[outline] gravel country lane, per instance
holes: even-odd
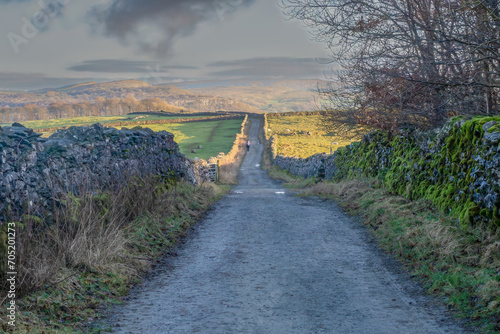
[[[263,148],[257,138],[260,121],[253,119],[250,138],[253,144],[243,163],[240,174],[240,183],[229,195],[222,199],[176,251],[179,256],[166,258],[153,275],[134,291],[127,304],[117,307],[109,319],[115,333],[363,333],[468,333],[465,329],[447,315],[444,308],[432,298],[422,294],[421,289],[401,270],[399,265],[376,248],[373,242],[359,222],[343,213],[334,203],[314,198],[295,198],[269,177],[259,166]]]

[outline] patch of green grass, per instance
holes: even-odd
[[[300,178],[296,176],[295,176],[287,171],[282,170],[278,167],[274,165],[273,165],[269,167],[268,166],[267,171],[269,176],[274,179],[280,180],[285,182],[285,186],[292,183],[299,182]]]
[[[338,148],[344,146],[349,145],[352,141],[337,137],[325,132],[322,128],[320,115],[299,115],[295,116],[291,115],[281,116],[276,117],[272,115],[268,115],[268,123],[267,136],[278,134],[278,154],[286,156],[297,156],[301,158],[306,158],[315,154],[322,153],[330,153],[331,148],[334,152]]]
[[[175,140],[179,145],[181,152],[191,159],[197,157],[203,159],[207,159],[211,157],[215,157],[221,152],[226,154],[231,150],[236,134],[240,132],[242,120],[226,120],[202,122],[151,125],[143,126],[155,131],[168,131],[175,135]],[[204,148],[198,149],[199,144]],[[197,153],[190,153],[194,149]]]
[[[80,325],[95,320],[100,317],[99,310],[103,305],[120,304],[119,297],[127,295],[131,285],[139,281],[135,279],[131,280],[123,274],[101,273],[92,270],[88,270],[73,276],[68,284],[61,284],[57,286],[51,286],[41,291],[36,292],[18,301],[21,306],[30,306],[28,310],[23,311],[18,317],[21,324],[17,326],[16,333],[80,333],[87,332]]]
[[[273,166],[269,168],[266,168],[268,173],[271,178],[279,180],[284,182],[283,185],[284,187],[289,189],[296,190],[303,189],[317,183],[319,181],[315,178],[305,179],[301,177],[297,177],[290,173],[286,171],[282,170],[277,166]]]

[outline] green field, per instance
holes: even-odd
[[[203,116],[191,115],[187,114],[182,116],[154,115],[139,115],[104,116],[94,116],[84,117],[68,118],[33,121],[22,122],[23,125],[31,129],[35,129],[51,128],[73,126],[86,126],[98,123],[104,124],[116,122],[143,121],[158,120],[173,119],[184,118],[205,117]],[[9,126],[12,124],[0,124],[0,126]]]
[[[235,120],[227,120],[187,123],[166,124],[148,125],[144,127],[155,131],[167,131],[175,134],[175,140],[179,145],[181,152],[191,159],[196,157],[204,159],[217,156],[221,152],[228,153],[231,149],[237,133],[239,133],[243,119]],[[198,149],[199,144],[203,146],[203,149]],[[196,153],[191,153],[192,148],[196,150]]]
[[[268,120],[269,129],[265,129],[269,137],[274,134],[278,134],[278,154],[286,156],[296,156],[302,158],[306,158],[318,153],[330,153],[330,149],[336,150],[337,148],[349,145],[352,141],[330,135],[321,128],[320,115],[310,115],[306,116],[302,115],[293,116],[293,115],[280,116],[276,117],[269,115]]]

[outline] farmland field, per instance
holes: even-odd
[[[265,129],[268,136],[278,134],[278,154],[286,156],[296,156],[302,158],[306,158],[315,154],[322,153],[330,153],[331,148],[335,151],[336,149],[350,144],[351,140],[345,140],[339,137],[328,134],[321,127],[319,115],[293,115],[291,112],[290,115],[268,115],[268,129]]]
[[[181,152],[189,158],[199,157],[197,158],[207,159],[211,157],[216,156],[221,152],[227,153],[231,150],[236,134],[240,132],[243,119],[213,121],[189,123],[161,124],[143,126],[154,131],[167,131],[175,134],[175,140],[179,145]],[[199,144],[203,146],[203,149],[198,149]],[[196,153],[191,153],[192,148],[196,150]]]

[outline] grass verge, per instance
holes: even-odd
[[[273,166],[267,169],[268,174],[271,178],[279,180],[284,182],[283,185],[286,188],[294,190],[300,190],[314,185],[318,183],[318,179],[314,178],[305,179],[301,177],[298,177],[286,171],[281,170],[278,166]]]
[[[229,187],[207,184],[197,187],[187,183],[151,178],[144,179],[136,178],[125,189],[115,192],[108,192],[77,197],[69,195],[64,199],[65,208],[56,214],[53,223],[48,225],[29,217],[18,224],[18,259],[19,277],[16,326],[15,331],[3,321],[0,331],[20,333],[62,333],[103,332],[100,328],[93,329],[88,325],[99,318],[102,311],[108,305],[120,302],[120,297],[125,296],[132,285],[140,281],[141,275],[149,270],[203,214],[212,204],[228,191]]]
[[[232,149],[230,150],[228,154],[219,159],[220,163],[220,172],[219,176],[220,178],[219,182],[222,184],[231,185],[236,185],[238,182],[238,175],[239,169],[245,157],[247,151],[246,147],[246,143],[248,140],[248,136],[252,122],[253,121],[246,116],[241,126],[240,132],[236,134]]]
[[[273,167],[272,160],[272,149],[271,147],[272,143],[266,133],[268,127],[267,118],[264,114],[261,120],[261,127],[258,134],[259,141],[263,144],[263,154],[261,160],[261,167],[265,170],[269,170]]]
[[[500,333],[500,233],[482,225],[465,228],[461,227],[458,220],[441,214],[434,208],[431,202],[424,200],[412,201],[389,193],[377,179],[357,179],[338,182],[316,182],[298,180],[282,171],[270,169],[269,175],[283,179],[294,188],[302,187],[301,196],[318,196],[334,200],[350,214],[360,215],[383,249],[395,257],[407,267],[409,271],[423,283],[428,292],[442,297],[450,310],[460,318],[470,320],[471,325],[479,327],[482,333]]]

